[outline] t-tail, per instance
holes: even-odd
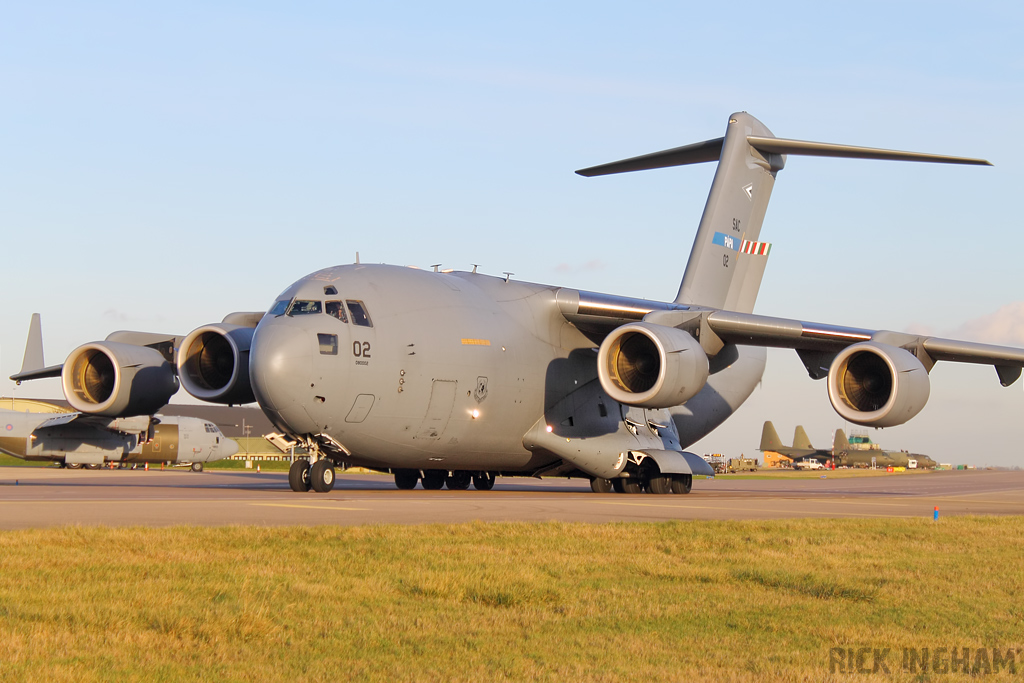
[[[772,422],[766,421],[763,427],[761,440],[759,448],[760,451],[769,451],[778,452],[782,449],[786,448],[783,444]]]
[[[788,155],[798,155],[988,165],[984,160],[777,138],[759,120],[744,112],[731,115],[724,137],[576,171],[579,175],[593,176],[717,161],[718,166],[675,302],[748,313],[752,312],[771,248],[770,244],[759,241],[761,229],[777,173],[784,168]]]

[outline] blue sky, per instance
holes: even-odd
[[[321,267],[352,261],[357,250],[365,261],[515,272],[518,279],[666,300],[678,285],[714,170],[713,164],[585,180],[571,173],[577,168],[720,136],[732,111],[749,110],[779,136],[984,157],[994,168],[795,158],[779,176],[761,237],[774,243],[756,312],[874,328],[909,329],[1024,345],[1024,290],[1017,265],[1023,245],[1019,212],[1024,53],[1018,49],[1024,11],[1014,3],[859,3],[852,5],[633,3],[304,3],[41,3],[10,6],[0,27],[0,251],[4,261],[0,317],[0,394],[60,395],[57,381],[13,387],[5,378],[19,369],[29,315],[42,312],[47,362],[57,362],[78,345],[122,328],[186,333],[233,310],[262,310],[292,281]],[[885,446],[922,451],[956,462],[1024,465],[1016,426],[1024,412],[1024,391],[999,387],[992,368],[938,366],[928,407],[910,425],[871,434]],[[739,413],[694,450],[751,454],[766,418],[787,438],[803,422],[816,445],[824,445],[841,422],[828,403],[823,382],[809,381],[793,352],[772,351],[762,387]]]

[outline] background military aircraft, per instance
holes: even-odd
[[[235,313],[183,336],[121,331],[74,350],[62,365],[12,376],[16,381],[60,375],[66,399],[79,411],[111,418],[145,413],[166,402],[181,383],[189,394],[206,401],[234,404],[256,400],[287,442],[300,443],[311,453],[312,465],[296,461],[289,480],[294,490],[330,491],[337,465],[360,465],[393,473],[398,487],[491,488],[495,475],[588,477],[595,491],[689,492],[693,474],[712,474],[709,465],[684,449],[719,426],[745,401],[762,377],[767,346],[795,349],[811,378],[826,380],[831,405],[846,421],[878,428],[906,423],[924,407],[929,394],[929,370],[941,360],[994,365],[1004,387],[1020,378],[1024,350],[901,333],[754,315],[752,311],[771,246],[758,240],[772,187],[788,156],[803,155],[986,165],[983,160],[776,138],[762,123],[744,112],[731,115],[723,137],[578,171],[590,176],[717,161],[717,169],[679,290],[673,301],[638,299],[463,272],[431,272],[385,265],[353,264],[320,270],[295,282],[277,297],[267,313]]]
[[[225,437],[214,423],[195,417],[130,414],[138,411],[118,410],[119,415],[101,415],[91,411],[75,412],[44,402],[10,399],[0,406],[0,452],[29,461],[52,461],[73,469],[83,467],[96,468],[108,463],[130,464],[163,462],[191,465],[193,470],[202,471],[204,463],[229,457],[238,451],[237,443]],[[40,316],[36,313],[31,319],[22,372],[48,374],[44,367]],[[93,366],[93,374],[80,379],[95,386],[97,372]],[[138,391],[148,390],[140,384]]]
[[[837,430],[835,440],[834,452],[837,466],[864,467],[909,467],[911,460],[916,460],[916,468],[927,469],[933,469],[938,463],[927,455],[919,454],[914,454],[904,451],[890,451],[882,450],[880,446],[871,442],[867,436],[853,435],[848,439],[842,430]]]
[[[818,459],[832,459],[834,450],[818,449],[813,447],[803,427],[799,425],[795,428],[793,446],[787,447],[783,443],[771,421],[766,421],[763,427],[761,441],[758,450],[775,452],[794,460],[811,457]]]
[[[190,465],[194,471],[202,471],[203,464],[233,455],[239,448],[234,441],[226,438],[214,424],[198,418],[178,416],[141,416],[110,418],[67,411],[53,405],[29,401],[13,401],[14,409],[0,408],[0,452],[29,461],[51,461],[72,469],[83,467],[96,468],[112,463],[122,464],[163,463]]]

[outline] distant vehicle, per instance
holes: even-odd
[[[806,458],[793,462],[793,469],[800,470],[817,470],[825,468],[819,461],[813,458]]]
[[[727,461],[727,472],[753,471],[757,471],[759,466],[759,461],[755,458],[748,458],[743,457],[739,458],[732,458]]]

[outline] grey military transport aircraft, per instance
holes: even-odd
[[[202,471],[204,463],[228,457],[237,452],[238,446],[233,440],[227,439],[212,422],[193,417],[142,414],[110,415],[93,414],[89,411],[74,412],[43,402],[11,399],[9,408],[0,408],[0,452],[28,461],[51,461],[71,469],[87,468],[94,469],[110,463],[125,465],[165,462],[190,466],[195,471]],[[43,359],[40,315],[33,314],[22,372],[29,372],[44,365]]]
[[[12,376],[16,380],[61,375],[66,399],[80,412],[113,417],[143,414],[166,403],[180,384],[193,396],[214,403],[239,404],[255,400],[280,431],[277,441],[304,445],[312,462],[295,461],[289,479],[293,490],[327,492],[335,485],[335,467],[357,465],[393,474],[398,488],[492,488],[495,475],[587,477],[596,492],[688,493],[694,474],[714,474],[709,465],[684,449],[716,428],[741,405],[761,380],[768,346],[796,349],[811,378],[826,379],[831,404],[844,420],[879,428],[905,423],[923,409],[929,394],[929,369],[940,360],[994,365],[1003,386],[1018,380],[1024,361],[1024,350],[922,336],[753,315],[752,311],[771,246],[758,240],[775,177],[792,155],[990,165],[982,160],[777,138],[752,115],[731,115],[724,137],[578,171],[590,176],[717,161],[717,170],[678,293],[672,301],[652,301],[524,282],[472,272],[435,272],[385,265],[352,264],[321,269],[287,287],[264,313],[235,313],[183,336],[121,331],[72,351],[63,365]]]

